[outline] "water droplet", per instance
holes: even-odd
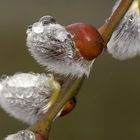
[[[105,23],[108,23],[110,19],[111,18],[109,18],[105,20]]]
[[[33,92],[26,92],[25,94],[25,98],[31,98],[33,96]]]
[[[17,98],[23,99],[24,95],[25,94],[19,92],[17,93],[16,94]]]
[[[73,58],[73,54],[74,53],[70,52],[68,53],[68,57],[72,59]]]
[[[130,23],[134,20],[130,18],[129,20],[129,24]]]
[[[69,58],[73,58],[73,52],[72,48],[67,48],[67,55]]]
[[[46,53],[46,49],[42,48],[39,50],[43,53]]]
[[[140,23],[138,23],[138,32],[140,32]]]
[[[40,18],[39,22],[42,22],[43,25],[46,25],[50,23],[56,23],[56,20],[51,16],[44,16]]]
[[[22,130],[24,131],[20,131],[17,133],[21,136],[22,140],[36,140],[35,135],[32,131],[26,130]]]
[[[63,31],[57,32],[56,33],[56,38],[61,41],[63,42],[63,40],[64,42],[67,37],[67,35],[65,31],[61,29]]]
[[[124,31],[126,31],[128,29],[128,25],[126,24],[124,27]]]
[[[44,30],[44,28],[42,24],[41,23],[39,24],[40,23],[35,23],[34,25],[33,23],[32,31],[37,34],[39,34],[43,32]]]

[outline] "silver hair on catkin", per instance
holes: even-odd
[[[75,44],[73,40],[73,35],[69,32],[67,31],[65,27],[57,23],[53,17],[49,16],[45,16],[28,28],[27,33],[27,45],[30,52],[37,62],[43,66],[47,67],[47,70],[54,72],[58,74],[67,76],[68,75],[76,77],[80,77],[84,74],[88,76],[90,71],[91,64],[90,64],[79,54],[77,54],[78,50],[76,49]]]
[[[18,73],[12,76],[8,76],[3,79],[1,79],[0,84],[0,106],[7,112],[12,116],[26,123],[31,124],[35,123],[43,114],[47,112],[52,102],[51,99],[55,90],[60,90],[60,86],[58,82],[54,80],[53,75],[49,74],[48,75],[44,74],[30,73]]]
[[[136,56],[140,54],[140,14],[138,0],[134,0],[132,4],[127,12],[123,18],[118,25],[113,33],[111,38],[107,45],[107,49],[110,54],[112,54],[113,57],[117,59],[123,60],[131,58]],[[116,4],[113,9],[113,13],[115,10],[118,6],[121,1],[122,0],[119,0]]]
[[[31,131],[27,130],[22,130],[20,131],[16,132],[18,133],[8,135],[4,140],[36,140],[35,134]]]

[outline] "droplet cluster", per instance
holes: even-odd
[[[37,62],[46,67],[47,67],[48,70],[52,71],[61,75],[70,75],[78,77],[82,76],[84,74],[88,75],[90,70],[89,63],[79,54],[77,48],[76,50],[75,44],[73,40],[73,35],[69,32],[67,31],[65,27],[57,23],[53,17],[49,16],[45,16],[28,28],[27,33],[27,45],[32,56],[35,58]]]
[[[44,74],[26,73],[19,73],[12,76],[8,76],[0,81],[0,104],[3,109],[11,115],[24,122],[31,124],[37,121],[43,113],[46,113],[51,103],[50,99],[55,89],[50,85],[51,80],[52,81],[54,82],[56,87],[55,88],[60,88],[58,83],[54,80],[53,75],[49,74],[48,75]]]
[[[27,130],[24,130],[20,131],[14,134],[9,135],[4,139],[7,140],[36,140],[35,135],[32,131]]]

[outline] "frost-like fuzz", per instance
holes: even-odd
[[[36,60],[39,63],[44,66],[49,70],[59,74],[67,76],[68,75],[77,76],[75,77],[80,77],[84,74],[89,75],[91,64],[86,61],[79,53],[77,49],[76,50],[75,45],[73,41],[73,35],[66,30],[65,27],[57,23],[56,22],[54,18],[50,16],[45,16],[28,28],[27,33],[27,45],[31,54]]]
[[[0,106],[7,112],[12,116],[13,116],[18,119],[29,124],[32,124],[38,120],[43,114],[47,112],[51,104],[51,98],[54,90],[56,89],[60,89],[60,85],[54,80],[53,75],[49,74],[47,75],[43,74],[27,73],[18,73],[12,76],[8,76],[0,80]],[[54,84],[49,84],[52,83]]]
[[[36,140],[35,136],[33,132],[28,130],[23,130],[21,131],[20,131],[14,134],[9,135],[3,140]]]
[[[135,56],[140,54],[140,15],[138,7],[138,0],[134,0],[130,8],[123,18],[120,22],[120,23],[117,27],[113,33],[111,38],[108,44],[107,45],[108,51],[113,57],[117,59],[124,60],[130,58],[135,57]],[[120,2],[120,0],[116,3],[115,8],[113,8],[113,13],[118,6]]]

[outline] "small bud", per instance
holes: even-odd
[[[58,74],[67,76],[68,75],[74,76],[76,77],[80,77],[84,74],[88,76],[90,71],[90,67],[91,67],[93,60],[92,62],[88,61],[79,53],[78,48],[77,49],[73,39],[74,35],[68,31],[65,27],[57,23],[53,17],[49,16],[44,16],[37,22],[32,25],[32,28],[27,29],[27,45],[31,54],[36,60],[38,63],[46,67],[50,71],[52,71]]]
[[[92,25],[84,23],[73,23],[75,24],[71,24],[66,27],[68,31],[72,33],[73,35],[73,39],[75,43],[75,46],[82,57],[88,61],[91,61],[95,59],[99,55],[100,55],[105,47],[105,44],[101,36],[97,30]]]
[[[32,124],[38,120],[42,115],[48,111],[48,109],[53,101],[51,99],[53,98],[51,98],[56,91],[59,92],[60,90],[60,86],[58,82],[54,80],[53,75],[49,74],[48,75],[44,74],[26,73],[19,73],[12,76],[8,76],[0,81],[0,106],[7,112],[12,116],[13,116],[18,119],[29,124]]]
[[[134,0],[132,4],[127,12],[113,33],[111,38],[107,45],[107,49],[110,54],[112,54],[113,57],[117,59],[123,60],[131,58],[136,56],[140,54],[140,12],[138,0]],[[121,1],[119,0],[116,4],[114,8],[113,9],[113,13],[115,10],[118,6]]]
[[[72,99],[67,102],[66,103],[63,107],[63,109],[60,115],[60,116],[64,116],[70,112],[75,108],[76,104],[76,98],[74,96],[73,99]]]

